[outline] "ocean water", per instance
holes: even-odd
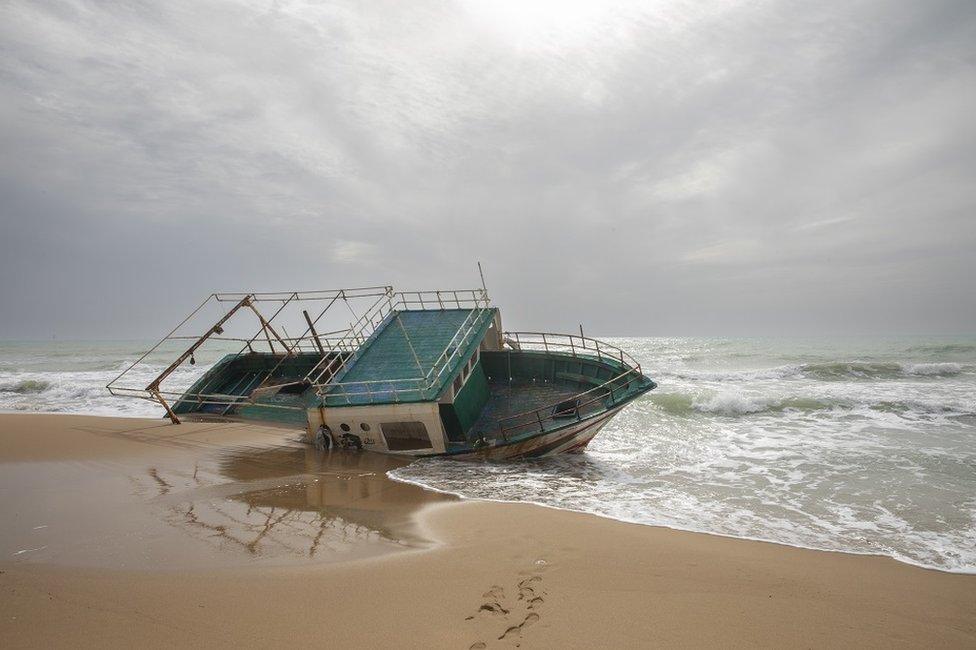
[[[531,502],[629,521],[827,550],[887,555],[909,563],[956,572],[976,572],[976,337],[934,338],[910,337],[885,339],[788,340],[784,339],[648,338],[607,339],[630,352],[660,387],[631,404],[600,433],[584,454],[505,464],[423,460],[390,472],[392,478],[471,498]],[[110,397],[103,387],[147,347],[147,342],[88,342],[0,343],[0,410],[90,413],[104,415],[163,416],[154,403]],[[183,366],[174,377],[174,385],[187,386],[220,356],[220,351],[198,357],[196,366]],[[165,365],[161,359],[147,367],[133,383],[146,382]]]

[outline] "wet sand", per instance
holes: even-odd
[[[0,415],[0,641],[5,647],[68,646],[234,646],[321,645],[333,647],[537,647],[758,646],[976,647],[976,577],[919,569],[885,558],[819,552],[635,525],[527,505],[463,502],[384,478],[399,460],[371,454],[326,454],[305,447],[290,430],[231,424],[185,424],[178,427],[152,420],[43,415]]]

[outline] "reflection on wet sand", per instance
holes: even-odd
[[[0,519],[0,556],[15,562],[161,570],[338,561],[424,546],[428,542],[416,528],[412,517],[424,505],[454,498],[388,479],[385,472],[404,465],[404,460],[366,452],[322,452],[297,441],[293,431],[249,425],[192,423],[161,428],[152,421],[62,416],[38,436],[36,423],[50,421],[44,418],[7,420],[16,424],[4,431],[5,452],[0,458]]]
[[[279,561],[303,557],[326,561],[373,555],[398,547],[420,547],[426,542],[414,528],[412,516],[424,504],[452,499],[445,495],[429,492],[415,486],[389,481],[385,472],[404,465],[406,460],[365,452],[325,452],[305,446],[290,445],[268,448],[241,448],[219,455],[212,470],[195,463],[192,471],[164,473],[157,466],[147,469],[148,483],[155,487],[157,500],[167,504],[166,522],[223,551],[242,551],[248,556]]]

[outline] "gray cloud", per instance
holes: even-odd
[[[567,330],[582,320],[591,331],[607,334],[748,334],[874,331],[973,331],[976,314],[972,277],[976,277],[976,122],[976,11],[969,2],[643,3],[521,2],[487,3],[169,2],[165,3],[7,2],[0,9],[0,218],[4,232],[0,246],[0,337],[154,336],[210,290],[317,288],[392,282],[405,288],[475,285],[479,258],[510,326]]]

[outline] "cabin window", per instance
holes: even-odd
[[[392,451],[427,449],[432,447],[426,427],[423,422],[414,421],[412,422],[389,422],[381,423],[380,427],[387,444],[387,448]]]
[[[370,425],[366,423],[362,423],[361,422],[360,427],[363,432],[369,432],[370,430]]]
[[[340,425],[340,429],[344,432],[349,432],[350,430],[350,426],[346,423],[341,423]]]
[[[453,384],[453,388],[455,396],[460,392],[463,382],[462,376],[458,375],[455,379]]]

